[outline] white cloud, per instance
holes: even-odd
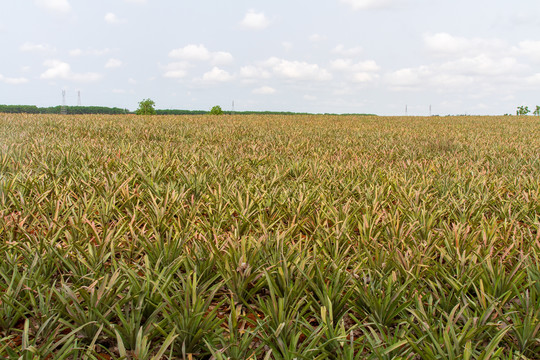
[[[445,33],[423,34],[424,44],[428,50],[443,60],[430,64],[399,69],[385,75],[385,80],[392,90],[417,90],[434,89],[445,92],[452,91],[466,91],[477,96],[490,93],[499,93],[503,91],[515,91],[524,86],[531,85],[531,81],[534,77],[531,73],[532,66],[526,60],[540,60],[540,41],[522,41],[515,47],[498,38],[460,37]]]
[[[306,94],[306,95],[303,96],[304,99],[309,101],[313,101],[317,100],[317,97],[315,96]]]
[[[415,68],[405,68],[397,70],[386,75],[387,82],[392,86],[397,89],[415,87],[422,84],[422,79],[429,77],[432,73],[430,69],[426,66],[422,66]]]
[[[379,75],[368,72],[357,72],[352,75],[352,81],[359,83],[373,82],[375,80],[379,78]]]
[[[505,51],[507,47],[504,41],[497,39],[473,38],[458,37],[445,33],[437,33],[433,34],[424,34],[424,43],[429,50],[435,53],[446,55],[454,55],[459,56],[472,55],[484,53],[501,53]]]
[[[377,73],[380,69],[377,63],[373,60],[367,60],[363,61],[355,62],[351,59],[340,59],[342,58],[331,61],[331,68],[337,71],[347,74],[347,79],[359,83],[372,82],[380,77]]]
[[[522,55],[528,57],[534,61],[540,61],[540,41],[536,41],[527,40],[519,42],[518,46],[513,49],[516,54]]]
[[[190,44],[182,48],[174,49],[169,52],[169,57],[182,59],[186,60],[201,61],[205,61],[209,60],[211,56],[209,51],[203,44],[197,45]]]
[[[317,33],[309,36],[309,41],[314,43],[323,41],[327,39],[327,37],[323,35],[317,34]]]
[[[435,34],[428,34],[424,35],[424,42],[428,49],[434,51],[448,53],[462,52],[469,49],[472,43],[467,39],[453,36],[447,33],[437,33]]]
[[[164,73],[163,76],[167,78],[182,78],[186,76],[187,75],[187,71],[185,70],[180,69],[176,70],[169,70]]]
[[[43,64],[49,68],[45,72],[41,74],[41,78],[46,79],[53,79],[58,78],[65,79],[69,77],[71,73],[71,66],[67,63],[55,60],[49,60]]]
[[[81,56],[83,53],[84,52],[80,49],[73,49],[69,51],[69,55],[72,56]]]
[[[352,60],[350,59],[338,59],[331,61],[331,63],[330,64],[333,69],[338,70],[347,70],[351,67],[352,63]]]
[[[205,82],[226,82],[231,80],[234,78],[231,74],[224,70],[217,67],[213,67],[212,69],[204,74],[202,80]]]
[[[67,0],[35,0],[35,4],[40,7],[54,12],[63,13],[67,13],[71,11],[71,6]]]
[[[540,86],[540,73],[537,73],[533,75],[526,78],[526,83],[533,86]]]
[[[87,73],[74,73],[71,69],[71,67],[68,63],[57,60],[49,60],[44,63],[44,65],[49,68],[39,76],[43,79],[51,80],[56,79],[68,80],[78,82],[93,82],[102,78],[101,74],[91,72]]]
[[[390,85],[390,89],[400,91],[404,90],[409,91],[432,89],[448,91],[455,90],[461,92],[465,89],[470,91],[475,85],[488,86],[492,84],[484,81],[479,81],[478,77],[454,71],[446,71],[442,70],[442,65],[435,65],[424,65],[413,68],[404,68],[390,73],[385,76],[386,82]]]
[[[118,59],[112,58],[110,59],[109,59],[105,65],[105,68],[116,68],[121,66],[122,65],[122,61]]]
[[[322,81],[331,79],[332,75],[325,69],[316,64],[298,61],[291,61],[274,57],[272,57],[263,63],[264,66],[271,68],[274,74],[285,78],[299,80],[309,80]]]
[[[190,66],[190,64],[186,62],[173,62],[175,63],[170,63],[165,66],[164,68],[165,72],[164,72],[163,76],[167,78],[182,78],[186,76],[187,74],[187,70]]]
[[[110,12],[104,16],[105,23],[106,22],[110,24],[119,24],[126,23],[127,21],[126,19],[120,18],[115,14]]]
[[[347,48],[342,44],[338,44],[332,51],[333,52],[341,55],[348,56],[354,56],[359,54],[363,52],[363,48],[359,46],[355,47]]]
[[[48,44],[37,44],[30,42],[26,42],[19,47],[20,51],[29,52],[35,51],[40,52],[52,52],[56,50],[55,48]]]
[[[263,12],[257,12],[251,8],[245,15],[243,19],[240,24],[245,28],[257,30],[261,30],[267,28],[270,23],[266,16]]]
[[[131,78],[129,78],[128,81],[129,84],[133,85],[137,84],[137,81],[135,79]]]
[[[0,82],[4,82],[3,83],[15,85],[27,83],[28,81],[28,79],[23,77],[18,78],[14,78],[4,77],[1,73],[0,76]]]
[[[133,3],[142,4],[147,3],[147,0],[123,0],[128,3]]]
[[[276,93],[276,90],[273,88],[269,86],[263,86],[258,88],[257,88],[252,91],[255,94],[268,95]]]
[[[470,90],[475,81],[473,77],[464,75],[437,73],[431,68],[427,66],[423,66],[418,68],[406,69],[396,72],[392,74],[394,82],[391,81],[391,88],[394,90],[417,90],[434,89],[447,91],[456,90],[461,91],[465,89]]]
[[[271,73],[263,68],[251,65],[241,67],[240,72],[240,77],[248,79],[267,79],[271,77]]]
[[[215,52],[210,52],[204,45],[200,44],[199,45],[189,44],[182,48],[174,49],[169,52],[169,57],[175,58],[188,61],[208,61],[215,65],[220,65],[227,64],[233,62],[234,58],[230,53],[221,51]]]
[[[380,68],[374,60],[370,60],[355,62],[351,59],[346,58],[346,59],[339,58],[331,61],[331,67],[336,70],[340,71],[353,72],[374,72],[380,70]]]
[[[355,10],[365,10],[382,8],[386,8],[395,5],[401,1],[398,0],[341,0],[341,2],[346,4],[350,6]]]
[[[502,86],[518,85],[524,82],[523,80],[528,78],[528,66],[519,63],[517,59],[512,57],[505,57],[489,56],[485,54],[471,57],[464,57],[444,62],[410,68],[405,68],[389,73],[385,77],[386,82],[390,85],[393,90],[412,90],[434,88],[445,90],[458,90],[478,88],[489,89],[496,89]]]
[[[486,55],[480,55],[473,57],[466,57],[444,63],[440,65],[441,72],[459,75],[486,76],[493,77],[499,75],[509,75],[518,73],[523,70],[525,70],[525,66],[518,63],[517,59],[512,57],[493,58]]]
[[[127,92],[123,89],[112,89],[112,92],[118,94],[123,94]]]
[[[220,52],[216,52],[212,53],[212,58],[211,62],[216,65],[228,64],[233,62],[233,55],[227,52],[218,51]]]

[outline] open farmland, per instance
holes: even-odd
[[[539,359],[540,347],[540,120],[535,117],[495,117],[399,118],[339,116],[198,116],[178,117],[16,115],[0,115],[0,358],[45,359],[273,359]]]

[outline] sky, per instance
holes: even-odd
[[[540,0],[257,0],[19,0],[2,2],[0,22],[0,104],[61,105],[63,89],[68,107],[78,105],[78,91],[82,105],[119,107],[135,110],[142,99],[151,98],[159,109],[207,110],[218,104],[226,111],[233,110],[280,111],[323,113],[374,113],[380,115],[442,115],[515,113],[516,106],[525,105],[533,109],[540,103]]]

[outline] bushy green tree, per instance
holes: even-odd
[[[155,115],[156,113],[155,108],[154,110],[155,103],[153,100],[149,99],[145,99],[140,102],[139,103],[139,107],[136,111],[137,116],[138,115]]]
[[[539,116],[540,116],[540,106],[538,105],[537,104],[535,111],[533,113],[534,115]]]
[[[215,115],[219,115],[223,114],[223,111],[220,106],[217,105],[213,107],[212,108],[210,112],[211,114]]]
[[[528,106],[519,106],[518,105],[516,114],[519,115],[526,115],[531,112],[530,111],[528,108]]]

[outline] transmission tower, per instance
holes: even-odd
[[[66,91],[64,90],[62,90],[62,99],[61,114],[65,115],[67,114],[66,99]]]
[[[77,106],[81,106],[81,93],[79,89],[78,93],[78,97]]]

